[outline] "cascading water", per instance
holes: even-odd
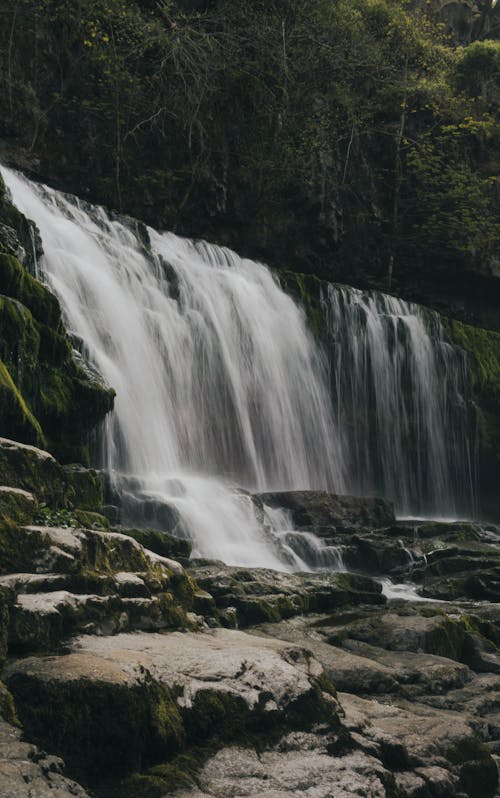
[[[117,393],[115,410],[103,425],[103,463],[120,498],[125,521],[175,530],[192,538],[196,555],[242,565],[297,569],[308,567],[342,568],[341,552],[322,548],[311,534],[294,531],[286,514],[257,505],[248,492],[311,488],[362,494],[378,493],[393,500],[399,514],[452,516],[472,513],[474,447],[468,397],[466,353],[448,343],[439,315],[390,296],[331,285],[322,298],[330,339],[329,364],[308,330],[304,315],[265,266],[243,259],[226,249],[159,233],[31,181],[8,169],[1,170],[16,205],[40,229],[44,250],[41,272],[60,300],[70,331],[84,344],[84,353]]]
[[[330,340],[332,387],[338,428],[342,430],[346,469],[349,476],[348,488],[361,493],[374,492],[393,500],[398,514],[412,516],[470,517],[474,511],[475,479],[475,441],[466,353],[448,341],[439,315],[420,306],[377,292],[367,292],[331,284],[323,298]]]
[[[268,521],[264,524],[248,494],[232,485],[256,491],[319,488],[341,491],[345,488],[341,453],[328,394],[323,360],[307,328],[304,314],[282,290],[267,267],[242,259],[228,250],[141,228],[109,216],[104,210],[29,181],[6,168],[1,171],[17,207],[39,227],[44,249],[43,272],[60,301],[70,330],[85,343],[85,353],[116,392],[116,408],[104,427],[105,466],[123,495],[124,509],[133,519],[148,506],[177,519],[178,527],[194,539],[195,554],[249,566],[301,567],[302,562]]]

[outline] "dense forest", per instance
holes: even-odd
[[[355,284],[381,287],[447,309],[479,295],[476,305],[461,315],[473,319],[497,327],[500,323],[494,310],[499,265],[500,15],[494,0],[471,3],[406,0],[208,0],[20,0],[14,4],[1,0],[0,157],[53,184],[164,228],[217,241],[275,265]]]

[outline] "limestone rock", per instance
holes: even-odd
[[[3,798],[89,798],[87,792],[79,785],[63,775],[63,762],[59,758],[47,755],[31,744],[21,741],[21,731],[0,719],[0,793]]]
[[[28,734],[64,756],[75,772],[94,779],[141,767],[149,762],[170,756],[187,740],[201,740],[216,736],[231,738],[252,729],[263,732],[284,723],[306,729],[316,722],[327,720],[333,727],[337,722],[335,699],[321,691],[323,669],[308,653],[283,641],[260,638],[233,630],[215,630],[207,633],[124,634],[113,637],[81,637],[74,642],[68,655],[56,657],[30,657],[10,665],[6,672],[6,681],[14,695],[19,715]]]

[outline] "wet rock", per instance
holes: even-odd
[[[194,560],[189,569],[199,586],[213,596],[218,609],[223,611],[229,608],[236,609],[238,625],[243,626],[269,621],[276,621],[305,612],[319,612],[330,611],[346,605],[371,604],[385,604],[385,599],[382,595],[380,584],[367,577],[344,573],[293,574],[262,569],[247,569],[229,566],[219,563],[198,563]]]
[[[293,523],[298,529],[313,528],[317,530],[326,527],[337,527],[350,529],[358,527],[377,528],[394,522],[394,511],[390,502],[379,498],[368,498],[349,496],[340,496],[321,491],[290,491],[286,492],[257,494],[257,498],[270,507],[285,509],[290,512]]]
[[[120,528],[116,530],[134,538],[146,548],[160,555],[173,558],[184,564],[188,564],[192,549],[192,545],[189,539],[177,537],[161,530],[149,529],[140,529]]]

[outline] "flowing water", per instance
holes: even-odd
[[[255,503],[248,492],[296,489],[327,489],[335,492],[382,493],[395,501],[398,511],[408,514],[453,514],[472,510],[473,457],[468,410],[465,354],[448,344],[438,316],[392,297],[332,285],[322,299],[331,340],[327,353],[315,343],[304,313],[280,287],[278,280],[265,266],[239,257],[227,249],[153,230],[30,181],[3,167],[2,174],[17,207],[39,226],[45,255],[37,267],[59,298],[69,330],[83,345],[83,352],[116,391],[115,410],[104,423],[101,436],[102,462],[120,499],[125,520],[171,528],[192,538],[196,555],[242,565],[297,569],[308,567],[342,568],[341,554],[336,550],[321,550],[313,536],[293,531],[288,518]]]
[[[125,489],[124,508],[132,511],[136,497],[160,508],[165,503],[179,513],[183,530],[192,537],[197,555],[216,557],[230,563],[282,567],[298,565],[260,519],[250,498],[232,485],[256,491],[319,488],[341,491],[345,488],[342,459],[325,378],[325,364],[306,325],[305,317],[266,267],[240,258],[229,250],[143,229],[111,217],[103,210],[31,182],[10,170],[1,170],[18,208],[39,226],[44,249],[43,268],[46,279],[59,298],[70,330],[85,343],[85,353],[116,392],[115,410],[104,427],[104,463],[116,487]]]
[[[342,447],[350,486],[360,493],[374,492],[394,501],[398,516],[445,518],[472,517],[476,494],[474,413],[470,397],[470,383],[466,352],[448,342],[440,315],[425,308],[382,293],[331,285],[322,299],[330,337],[331,369],[331,387],[336,409],[336,422],[343,435]]]

